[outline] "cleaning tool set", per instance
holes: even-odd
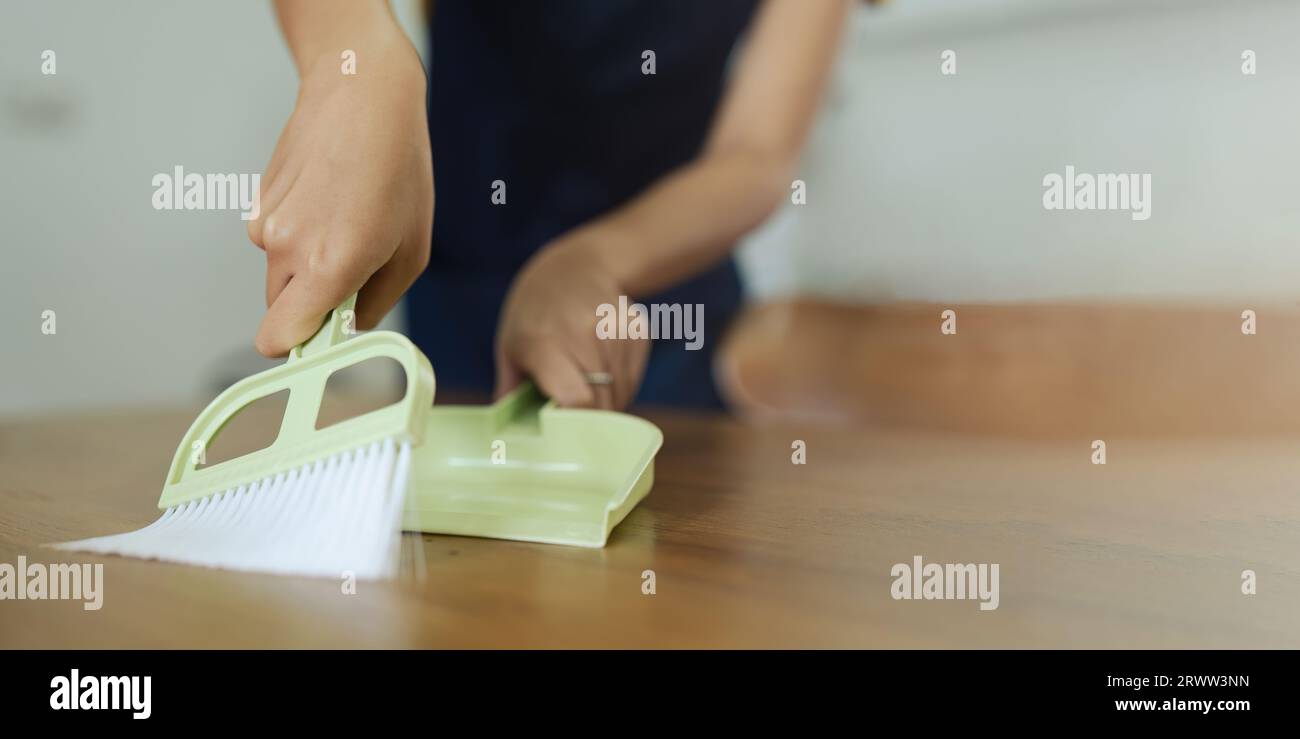
[[[292,351],[285,364],[242,380],[219,395],[198,417],[183,438],[170,467],[159,503],[164,515],[142,530],[55,545],[63,549],[158,559],[227,569],[332,577],[348,572],[364,580],[395,575],[403,523],[408,530],[597,547],[604,546],[610,532],[648,492],[653,482],[653,460],[663,438],[658,428],[644,420],[616,412],[557,408],[526,382],[490,407],[432,407],[435,377],[427,359],[404,335],[380,330],[350,337],[345,330],[355,302],[354,295],[337,308],[313,337]],[[381,356],[397,361],[406,375],[406,391],[399,402],[322,428],[316,427],[328,377],[341,370]],[[206,467],[196,450],[208,449],[227,422],[251,403],[284,390],[290,392],[277,438],[266,448]]]

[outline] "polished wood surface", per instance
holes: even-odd
[[[440,536],[406,535],[404,577],[387,584],[360,583],[357,595],[344,595],[339,582],[230,573],[154,562],[103,558],[104,608],[85,612],[77,601],[0,601],[0,647],[1300,647],[1300,437],[1177,440],[1108,438],[1107,465],[1092,465],[1091,436],[1043,440],[818,426],[789,421],[754,427],[721,417],[650,413],[665,432],[655,489],[600,550]],[[198,409],[81,415],[0,423],[0,562],[84,560],[39,545],[137,528],[155,519],[160,481],[178,440]],[[1000,606],[984,613],[974,601],[892,600],[890,568],[917,555],[929,562],[999,563]],[[1241,594],[1241,572],[1257,573],[1258,595]],[[791,464],[792,441],[806,442],[807,464]],[[656,594],[641,593],[645,569],[656,572]]]

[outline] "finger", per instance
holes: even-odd
[[[635,369],[635,358],[639,350],[638,340],[634,340],[620,352],[619,374],[622,381],[620,385],[620,391],[616,399],[615,410],[624,410],[631,402],[635,394],[639,377]]]
[[[541,341],[534,341],[521,349],[518,355],[518,367],[538,384],[543,393],[565,407],[593,407],[595,400],[582,368],[575,359],[562,350]]]
[[[308,339],[321,327],[324,316],[350,294],[358,290],[369,275],[348,269],[346,264],[339,264],[313,270],[301,270],[296,272],[269,308],[256,337],[256,345],[259,352],[268,357],[283,356],[292,348]]]
[[[301,239],[283,212],[278,212],[267,217],[263,244],[267,267],[265,299],[267,307],[271,307],[292,278],[302,267],[299,245]]]
[[[293,276],[293,266],[288,258],[283,255],[272,255],[268,254],[266,282],[266,293],[265,298],[267,308],[271,307],[289,282]]]
[[[267,214],[264,208],[259,211],[258,217],[251,219],[246,222],[246,232],[251,243],[259,249],[265,250],[263,238],[264,224],[264,218]]]
[[[645,355],[649,341],[639,339],[628,342],[627,346],[622,347],[619,356],[619,368],[621,383],[619,387],[620,393],[615,399],[615,410],[619,411],[627,409],[637,397],[637,390],[641,388],[641,374],[642,368],[645,364]]]
[[[615,366],[610,364],[607,357],[596,344],[610,343],[596,341],[567,345],[566,351],[582,372],[584,382],[587,386],[593,398],[592,407],[608,410],[614,407],[614,383],[618,382]],[[613,381],[609,383],[592,383],[589,377],[594,374],[605,374]]]
[[[371,276],[359,293],[356,311],[358,328],[368,330],[377,325],[392,309],[424,270],[428,261],[428,250],[401,246],[392,259]]]
[[[499,346],[496,352],[496,378],[494,394],[494,400],[499,399],[517,387],[524,377],[522,373],[506,355],[505,351]]]
[[[592,384],[593,392],[596,398],[597,407],[608,410],[617,408],[621,387],[625,381],[621,368],[619,340],[602,340],[597,338],[593,340],[597,348],[591,353],[598,357],[597,362],[599,366],[587,371],[600,373],[604,367],[612,382],[608,384]]]
[[[270,160],[264,172],[263,181],[269,185],[274,182],[281,173],[288,158],[287,154],[290,148],[289,141],[298,137],[292,136],[287,128],[278,139]]]
[[[284,219],[272,217],[291,190],[301,172],[300,168],[271,180],[270,176],[262,179],[260,186],[257,217],[250,219],[247,223],[247,230],[250,241],[259,248],[266,250],[268,242],[272,242],[277,238],[275,222]]]

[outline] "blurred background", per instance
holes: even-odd
[[[742,265],[756,306],[733,332],[719,373],[740,413],[1036,432],[1058,428],[1063,412],[1090,429],[1106,423],[1226,429],[1300,426],[1298,384],[1300,254],[1296,175],[1300,168],[1300,4],[1287,0],[1222,3],[1206,0],[896,0],[857,10],[833,85],[797,176],[807,183],[807,204],[788,205],[742,247]],[[206,401],[229,382],[266,366],[251,346],[263,309],[263,261],[234,211],[155,211],[151,177],[180,164],[192,172],[261,172],[294,102],[297,79],[268,2],[179,3],[62,1],[5,4],[0,28],[0,217],[4,256],[0,311],[8,328],[0,362],[0,418],[91,408],[157,406]],[[1048,212],[1041,207],[1043,176],[1070,165],[1084,172],[1152,173],[1152,216],[1136,223],[1124,212]],[[418,0],[393,4],[418,47],[427,52]],[[1259,311],[1259,332],[1242,355],[1241,311]],[[959,333],[942,344],[940,311],[957,309]],[[57,51],[57,75],[39,74],[44,49]],[[942,51],[956,52],[957,75],[939,74]],[[44,310],[58,315],[55,336],[40,331]],[[1244,50],[1255,52],[1258,74],[1242,74]]]

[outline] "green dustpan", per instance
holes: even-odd
[[[603,547],[610,532],[649,491],[653,483],[653,460],[662,442],[662,431],[648,421],[619,412],[560,408],[544,398],[531,383],[525,383],[491,406],[436,406],[429,412],[422,445],[413,453],[410,488],[404,518],[404,528],[423,532],[509,539],[590,547]]]

